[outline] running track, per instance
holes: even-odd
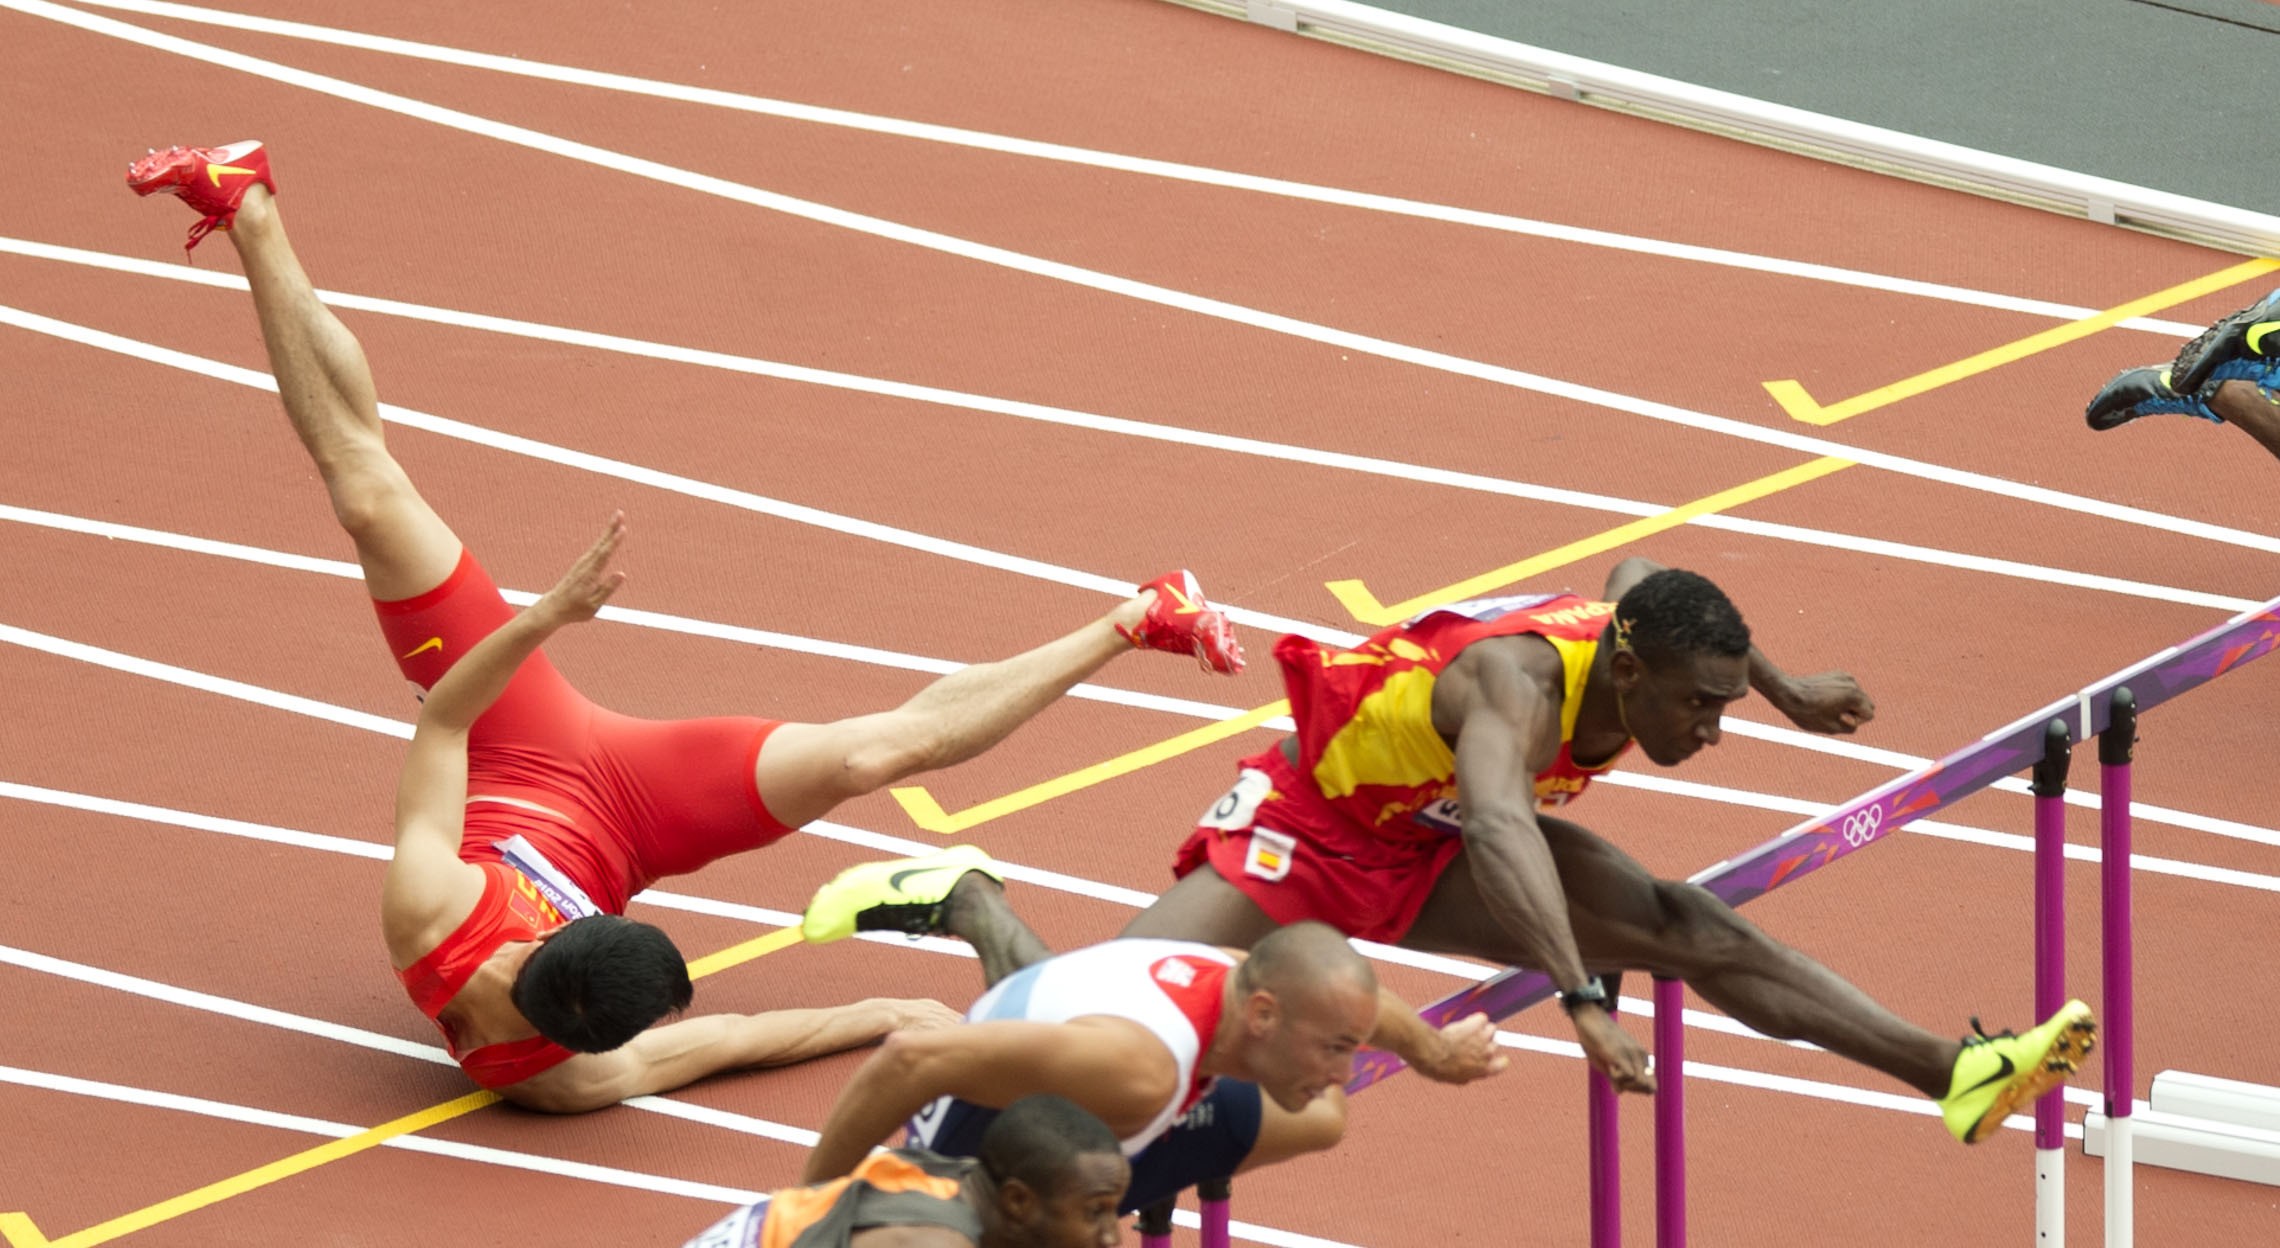
[[[892,704],[945,664],[1004,655],[1104,609],[1108,592],[1184,562],[1252,620],[1253,671],[1234,683],[1134,657],[992,755],[927,783],[953,813],[1272,701],[1271,622],[1363,632],[1323,582],[1356,578],[1393,604],[1833,453],[1881,457],[1732,507],[1743,527],[1681,526],[1581,558],[1532,582],[1590,589],[1631,550],[1715,575],[1792,670],[1851,669],[1881,706],[1860,740],[1807,750],[1748,703],[1723,748],[1675,773],[1626,773],[1576,812],[1657,869],[1682,875],[2276,592],[2273,467],[2231,432],[2169,420],[2092,438],[2078,420],[2088,390],[2261,289],[2253,279],[1823,429],[1790,420],[1760,384],[1789,377],[1827,404],[2239,264],[2240,258],[1810,162],[1303,41],[1146,0],[865,6],[651,4],[568,23],[495,6],[310,0],[268,14],[378,36],[1492,215],[1471,224],[867,123],[860,127],[132,12],[108,19],[286,68],[225,66],[0,3],[0,79],[19,191],[0,206],[1,644],[0,871],[0,1207],[15,1243],[67,1236],[463,1094],[386,972],[371,914],[409,700],[386,664],[313,475],[259,379],[262,351],[223,240],[178,263],[187,213],[129,197],[118,171],[146,145],[268,140],[296,242],[321,288],[418,308],[342,307],[404,419],[392,445],[430,498],[509,587],[541,589],[615,506],[634,522],[623,606],[667,617],[576,630],[553,653],[590,694],[629,713],[829,717]],[[655,1105],[562,1122],[492,1107],[250,1191],[166,1208],[135,1243],[678,1243],[737,1196],[788,1182],[853,1057],[714,1082]],[[1733,1033],[1705,1015],[1690,1058],[1717,1068],[1690,1096],[1698,1243],[2024,1242],[2032,1235],[2028,1134],[1958,1149],[1901,1089],[1832,1057]],[[2268,1029],[2280,884],[2258,667],[2149,717],[2138,797],[2171,812],[2139,828],[2140,1064],[2280,1083]],[[1340,1151],[1238,1184],[1237,1216],[1269,1243],[1582,1243],[1581,1069],[1555,1017],[1521,1017],[1512,1072],[1466,1091],[1403,1078],[1362,1098]],[[1927,1026],[2026,1022],[2029,858],[1986,835],[2028,831],[2028,802],[1997,792],[1751,913]],[[1113,933],[1240,755],[1272,739],[1257,730],[975,825],[963,835],[1047,876],[1016,902],[1059,945]],[[881,795],[810,835],[670,884],[676,907],[641,906],[694,954],[762,935],[839,866],[938,838]],[[706,980],[701,1008],[749,1010],[873,994],[970,998],[974,966],[941,950],[866,943],[777,953]],[[2147,1243],[2243,1241],[2274,1216],[2260,1189],[2148,1169],[2137,1197]],[[2075,864],[2076,991],[2095,1001],[2094,871]],[[1647,1105],[1629,1106],[1633,1242],[1648,1223]],[[2076,1244],[2096,1243],[2097,1162],[2069,1161]],[[1420,1001],[1459,982],[1431,967],[1387,967],[1390,982]],[[1548,237],[1543,222],[1653,242]]]

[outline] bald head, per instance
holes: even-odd
[[[1374,998],[1378,990],[1373,969],[1340,933],[1324,923],[1308,920],[1279,928],[1257,942],[1236,972],[1238,990],[1246,993],[1262,989],[1290,1002],[1319,1000],[1326,993],[1348,991]]]

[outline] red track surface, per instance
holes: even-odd
[[[471,135],[4,11],[0,83],[21,191],[0,204],[0,236],[165,260],[189,217],[131,199],[117,170],[142,145],[266,138],[305,263],[325,288],[1677,505],[1811,457],[954,258]],[[2224,267],[2232,257],[1736,145],[1136,0],[871,4],[859,26],[835,6],[660,4],[576,22],[430,0],[374,8],[333,1],[280,16],[440,44],[2104,308]],[[2050,319],[596,91],[184,23],[146,26],[751,186],[1295,318],[1775,428],[1796,429],[1758,383],[1793,376],[1828,403],[2046,328]],[[1358,575],[1390,603],[1614,526],[1626,517],[350,312],[391,403],[713,483],[1133,582],[1186,562],[1228,603],[1351,628],[1320,582]],[[962,661],[998,656],[1102,609],[1102,596],[400,428],[392,445],[431,499],[508,586],[542,585],[613,506],[634,517],[626,606]],[[434,1038],[388,978],[374,925],[373,861],[11,798],[0,809],[0,944],[422,1043]],[[1635,548],[1715,575],[1792,668],[1849,667],[1880,700],[1864,744],[1931,756],[2222,618],[2223,611],[1689,527]],[[0,503],[335,559],[349,552],[269,394],[17,329],[0,329]],[[8,644],[0,647],[0,781],[385,844],[395,738]],[[1580,1064],[1525,1052],[1500,1082],[1460,1091],[1403,1078],[1360,1099],[1342,1149],[1241,1183],[1240,1219],[1356,1245],[1583,1242]],[[1706,1080],[1690,1085],[1697,1243],[2027,1243],[2031,1145],[2015,1131],[1967,1153],[1919,1115]],[[399,720],[410,715],[353,581],[10,522],[0,527],[0,623]],[[2170,421],[2088,436],[2079,403],[2116,366],[2167,354],[2173,340],[2117,329],[1835,426],[1832,440],[2252,531],[2272,528],[2274,468],[2235,434]],[[370,1127],[461,1094],[451,1069],[6,965],[0,1065]],[[1930,1026],[2023,1021],[2029,1002],[2029,858],[2009,850],[1908,836],[1756,907],[1752,917]],[[719,1213],[705,1201],[382,1148],[189,1213],[133,1237],[156,1244],[676,1242]],[[2273,554],[1860,467],[1736,509],[1738,514],[2262,601],[2280,586]],[[0,1199],[55,1238],[304,1149],[318,1137],[0,1082]],[[2140,872],[2140,1086],[2165,1067],[2280,1083],[2270,1029],[2274,892]],[[893,703],[924,677],[868,665],[610,624],[563,638],[556,659],[596,698],[630,712],[828,717]],[[970,836],[1006,859],[1132,888],[1160,888],[1171,846],[1257,733],[978,827]],[[490,1108],[427,1135],[751,1190],[792,1179],[797,1147],[627,1109],[565,1122]],[[244,295],[0,254],[0,304],[255,370],[265,362]],[[2262,668],[2163,708],[2147,720],[2139,799],[2250,824],[2269,821]],[[785,952],[706,981],[701,1008],[751,1010],[870,994],[970,997],[971,963],[867,944]],[[1072,700],[992,755],[928,783],[952,811],[1189,729],[1192,718]],[[1687,874],[1795,821],[1772,811],[1606,786],[1576,812],[1660,871]],[[2137,1197],[2145,1243],[2252,1242],[2275,1225],[2265,1190],[2145,1169]],[[1890,777],[1890,767],[1733,738],[1684,779],[1831,802]],[[677,884],[678,891],[790,911],[832,870],[876,851],[799,836]],[[812,1129],[855,1057],[696,1087],[682,1100]],[[1899,1089],[1827,1055],[1698,1030],[1692,1059],[1882,1092]],[[1126,661],[1109,685],[1251,707],[1278,695],[1270,669],[1214,684],[1172,662]],[[2144,823],[2139,852],[2272,876],[2272,846]],[[1016,900],[1056,944],[1110,935],[1127,908],[1029,887]],[[2074,984],[2096,1000],[2094,872],[2076,865]],[[749,938],[751,924],[642,907],[694,953]],[[1633,1243],[1650,1217],[1646,1104],[1629,1106]],[[2074,1157],[2075,1244],[2096,1243],[2098,1163]],[[925,839],[884,796],[840,812],[849,826]],[[2027,802],[1989,794],[1955,820],[2021,833]],[[2201,321],[2242,301],[2237,289],[2160,314]],[[1450,977],[1388,969],[1414,999],[1446,992]],[[1549,578],[1596,587],[1616,552]],[[226,242],[208,243],[200,267],[231,271]]]

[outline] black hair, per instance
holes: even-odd
[[[545,1038],[575,1052],[598,1053],[618,1048],[660,1019],[687,1008],[694,992],[683,957],[668,937],[656,927],[610,914],[579,918],[554,933],[523,963],[510,992],[515,1006]]]
[[[1650,665],[1685,656],[1706,654],[1730,657],[1747,655],[1751,645],[1750,631],[1737,610],[1723,592],[1705,577],[1681,569],[1663,569],[1645,577],[1621,596],[1611,628],[1618,644],[1628,646]]]
[[[1050,1196],[1062,1185],[1077,1156],[1097,1153],[1120,1154],[1120,1144],[1114,1133],[1097,1117],[1064,1096],[1037,1093],[1015,1101],[991,1122],[982,1135],[977,1156],[982,1170],[998,1186],[1017,1179],[1041,1196]]]

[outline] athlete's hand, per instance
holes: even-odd
[[[884,999],[881,1003],[888,1009],[892,1030],[936,1030],[961,1025],[964,1021],[963,1015],[937,1001],[926,999]]]
[[[1789,678],[1775,707],[1800,728],[1824,734],[1849,734],[1873,718],[1875,711],[1873,702],[1853,677],[1843,671],[1833,671],[1815,675]]]
[[[1448,1024],[1435,1033],[1438,1040],[1411,1062],[1412,1067],[1430,1080],[1450,1084],[1462,1084],[1502,1072],[1509,1064],[1509,1057],[1499,1050],[1495,1040],[1496,1028],[1486,1014],[1475,1014]]]
[[[626,580],[625,572],[609,570],[608,564],[627,529],[623,511],[614,513],[604,534],[580,556],[558,583],[531,608],[540,620],[553,627],[590,620]]]
[[[1578,1008],[1572,1017],[1580,1043],[1591,1066],[1607,1076],[1618,1092],[1654,1093],[1656,1087],[1654,1077],[1647,1072],[1648,1059],[1645,1051],[1604,1010],[1588,1005]]]

